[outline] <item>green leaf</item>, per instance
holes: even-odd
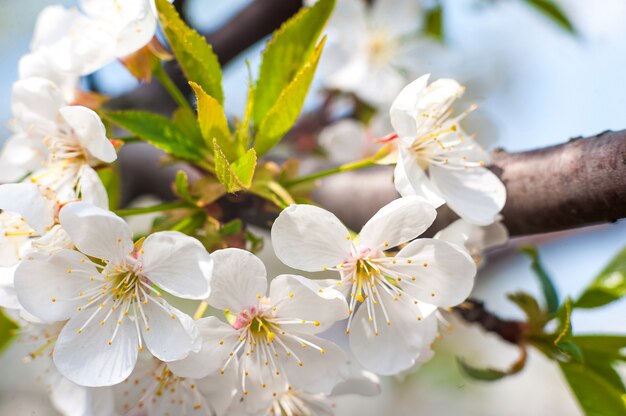
[[[239,219],[235,219],[227,223],[223,224],[220,230],[220,235],[225,236],[235,235],[242,231],[243,226],[243,222]]]
[[[428,10],[425,14],[425,23],[424,30],[427,35],[431,36],[440,42],[444,44],[445,38],[443,18],[443,6],[440,4]]]
[[[199,142],[179,128],[173,121],[163,116],[143,111],[130,110],[126,111],[111,111],[109,112],[101,111],[101,115],[109,121],[137,136],[141,139],[170,154],[178,158],[190,161],[197,161],[202,159],[205,146],[202,141]]]
[[[320,0],[313,6],[309,8],[303,8],[276,31],[264,50],[256,90],[253,112],[253,119],[256,126],[260,125],[283,91],[309,59],[322,30],[326,23],[335,5],[335,0]]]
[[[515,374],[521,371],[525,366],[527,358],[527,352],[524,346],[520,346],[520,357],[505,371],[496,369],[488,368],[481,369],[471,366],[461,359],[456,357],[462,371],[471,378],[483,381],[496,381],[508,376]]]
[[[177,195],[187,202],[194,205],[197,203],[192,196],[191,196],[187,173],[181,170],[177,172],[174,185],[175,190]]]
[[[519,292],[507,295],[507,298],[517,305],[521,309],[522,309],[528,318],[529,330],[529,335],[538,335],[543,333],[543,328],[549,319],[546,313],[540,307],[536,299],[529,294],[522,292]]]
[[[576,30],[573,25],[568,18],[559,5],[558,5],[552,0],[526,0],[528,4],[545,15],[558,25],[564,29],[572,34],[576,34]]]
[[[235,162],[231,164],[224,153],[216,140],[214,140],[214,150],[216,175],[218,179],[224,186],[227,192],[232,193],[250,187],[256,166],[257,157],[254,149],[251,149]]]
[[[559,306],[559,299],[558,294],[550,277],[541,263],[536,247],[529,246],[521,249],[522,252],[531,258],[531,267],[535,273],[539,280],[547,308],[548,312],[552,314],[556,312]]]
[[[184,134],[193,139],[193,141],[197,143],[202,141],[202,133],[196,117],[195,113],[187,108],[178,108],[173,114],[172,119],[174,123]]]
[[[216,140],[228,160],[235,160],[246,150],[242,147],[238,147],[232,139],[226,116],[223,108],[219,102],[205,92],[199,85],[194,82],[189,82],[196,95],[197,99],[197,116],[200,129],[203,138],[208,147],[213,151],[213,140]]]
[[[291,128],[294,124],[301,110],[316,69],[325,40],[325,37],[318,45],[311,55],[308,61],[284,90],[262,120],[255,138],[254,146],[259,156],[263,155],[276,145]]]
[[[98,175],[107,193],[110,210],[114,210],[119,208],[121,199],[121,179],[117,169],[116,165],[110,165],[108,166],[97,170]]]
[[[593,281],[583,293],[575,304],[576,308],[593,308],[605,305],[626,296],[626,247],[611,261]]]
[[[593,416],[621,415],[626,414],[626,392],[618,387],[605,376],[583,364],[575,362],[559,362],[560,367],[572,391],[586,415]]]
[[[200,34],[186,25],[180,17],[172,4],[167,0],[156,0],[159,17],[165,34],[180,66],[188,80],[196,82],[206,92],[223,105],[222,74],[219,61],[212,48]]]
[[[7,317],[0,308],[0,352],[6,348],[15,336],[18,328],[17,324],[12,320]]]
[[[559,322],[559,326],[555,334],[554,345],[558,347],[560,343],[569,339],[572,334],[571,317],[572,303],[570,299],[566,298],[564,302],[561,306],[557,312],[556,317]]]
[[[573,338],[577,345],[584,350],[585,354],[597,354],[604,355],[611,360],[619,360],[626,361],[626,351],[621,352],[626,349],[626,335],[576,335]]]

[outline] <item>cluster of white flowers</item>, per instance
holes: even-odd
[[[395,183],[402,197],[384,207],[366,223],[359,234],[351,233],[332,213],[311,205],[293,205],[284,210],[272,226],[271,237],[277,256],[287,265],[306,272],[335,271],[337,279],[313,280],[297,275],[280,275],[269,282],[264,264],[250,252],[232,248],[208,253],[200,241],[175,231],[160,231],[134,242],[129,224],[109,210],[107,195],[96,169],[116,160],[116,152],[97,113],[79,103],[78,78],[146,46],[154,36],[157,20],[151,0],[81,0],[82,11],[52,6],[41,12],[30,53],[20,61],[20,78],[12,90],[13,134],[0,154],[0,265],[0,305],[21,323],[20,338],[32,345],[30,359],[50,359],[49,381],[53,405],[65,415],[146,415],[332,414],[332,396],[342,394],[372,395],[380,391],[375,374],[392,375],[414,368],[432,356],[431,346],[438,335],[438,309],[456,306],[470,295],[482,249],[506,241],[506,231],[496,221],[505,201],[505,189],[496,176],[484,167],[489,158],[459,126],[462,116],[450,118],[447,110],[462,88],[450,79],[427,84],[427,75],[406,86],[391,107],[391,119],[400,141]],[[437,207],[445,202],[463,218],[432,239],[415,239],[434,222]],[[172,305],[178,298],[196,300],[214,308],[222,316],[192,317]],[[349,355],[323,335],[337,322],[349,336]],[[350,369],[350,354],[364,370]]]

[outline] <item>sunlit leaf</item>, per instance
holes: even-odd
[[[303,8],[294,16],[282,25],[280,29],[276,31],[264,50],[254,99],[253,118],[256,126],[260,126],[268,113],[273,107],[285,88],[289,85],[305,64],[310,61],[309,57],[314,49],[318,39],[335,5],[335,0],[319,0],[315,5],[309,8]]]
[[[217,140],[214,140],[214,150],[216,175],[218,179],[224,186],[227,192],[232,193],[250,187],[256,166],[257,159],[255,150],[251,149],[235,162],[230,163],[228,159],[218,144]]]
[[[626,296],[626,247],[611,261],[593,281],[583,293],[575,304],[576,308],[593,308],[605,305]]]
[[[263,155],[276,145],[291,128],[294,124],[299,114],[314,76],[315,72],[325,40],[324,38],[310,56],[307,62],[288,85],[281,93],[263,119],[260,125],[254,142],[254,146],[259,156]]]
[[[180,66],[188,80],[196,82],[208,94],[214,98],[221,104],[223,103],[222,78],[221,68],[218,59],[210,45],[206,42],[205,38],[185,24],[178,14],[175,8],[166,0],[156,0],[157,7],[161,23],[166,36]]]
[[[195,140],[178,127],[174,122],[167,118],[160,115],[144,111],[130,110],[120,111],[101,112],[104,118],[118,126],[160,149],[178,158],[191,161],[197,161],[202,159],[205,146],[204,142]]]
[[[547,309],[549,313],[555,313],[559,306],[559,299],[558,294],[552,280],[546,271],[541,262],[536,248],[529,246],[521,249],[522,252],[531,258],[531,267],[535,273],[539,280],[543,295],[546,302]]]

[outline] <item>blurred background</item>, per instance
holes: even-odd
[[[573,137],[590,135],[609,129],[626,129],[626,24],[626,3],[621,0],[563,0],[559,2],[577,30],[573,36],[533,9],[515,0],[449,0],[445,2],[445,46],[419,57],[422,67],[433,74],[433,78],[452,76],[467,85],[467,96],[480,105],[471,128],[479,133],[478,140],[489,148],[502,147],[509,151],[525,150],[564,142]],[[337,414],[371,416],[391,411],[396,415],[575,415],[581,413],[555,365],[537,353],[531,353],[527,366],[520,374],[490,384],[469,380],[461,375],[454,356],[462,356],[473,365],[506,368],[517,356],[518,350],[475,328],[452,321],[453,328],[437,345],[437,356],[417,372],[402,379],[385,379],[381,396],[371,398],[349,397],[337,399]],[[619,250],[626,246],[626,222],[622,222],[514,241],[489,256],[487,264],[480,272],[473,296],[485,302],[488,309],[505,318],[522,318],[521,312],[506,299],[506,294],[520,289],[538,295],[539,287],[529,267],[530,261],[519,254],[516,247],[530,243],[537,244],[545,264],[562,296],[578,294]],[[17,77],[17,61],[27,51],[37,14],[50,1],[34,0],[11,2],[0,1],[0,120],[9,121],[11,84]],[[43,369],[36,363],[22,364],[23,346],[14,343],[0,358],[0,415],[54,415],[39,377]],[[262,41],[228,64],[224,72],[227,113],[241,114],[245,105],[247,74],[245,60],[249,59],[253,69],[258,67]],[[243,0],[189,0],[186,5],[191,24],[206,31],[217,29],[249,1]],[[626,332],[626,303],[622,300],[599,310],[575,313],[572,324],[578,333]],[[118,63],[103,70],[95,76],[105,92],[116,95],[133,89],[137,84]],[[262,257],[267,262],[270,276],[284,270],[273,256],[268,239]],[[314,108],[321,97],[312,90],[307,108]],[[11,133],[3,126],[0,130],[0,142]],[[75,5],[75,1],[66,0],[55,3]],[[323,86],[323,78],[315,82]]]

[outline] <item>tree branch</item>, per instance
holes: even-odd
[[[469,323],[474,323],[479,325],[488,332],[494,333],[507,342],[518,345],[522,344],[528,325],[526,322],[514,320],[505,320],[500,318],[496,315],[486,309],[483,302],[473,299],[469,299],[452,309],[453,312]]]
[[[562,230],[615,221],[626,216],[626,130],[615,132],[605,132],[586,138],[578,138],[559,145],[523,152],[511,153],[501,150],[493,152],[493,163],[490,167],[503,181],[507,189],[507,202],[502,212],[504,223],[513,237]],[[338,215],[350,228],[357,229],[382,206],[397,197],[391,181],[391,169],[380,168],[376,170],[351,172],[324,180],[324,191],[317,193],[317,201]],[[438,210],[437,219],[429,231],[430,236],[458,218],[450,209],[444,206]]]

